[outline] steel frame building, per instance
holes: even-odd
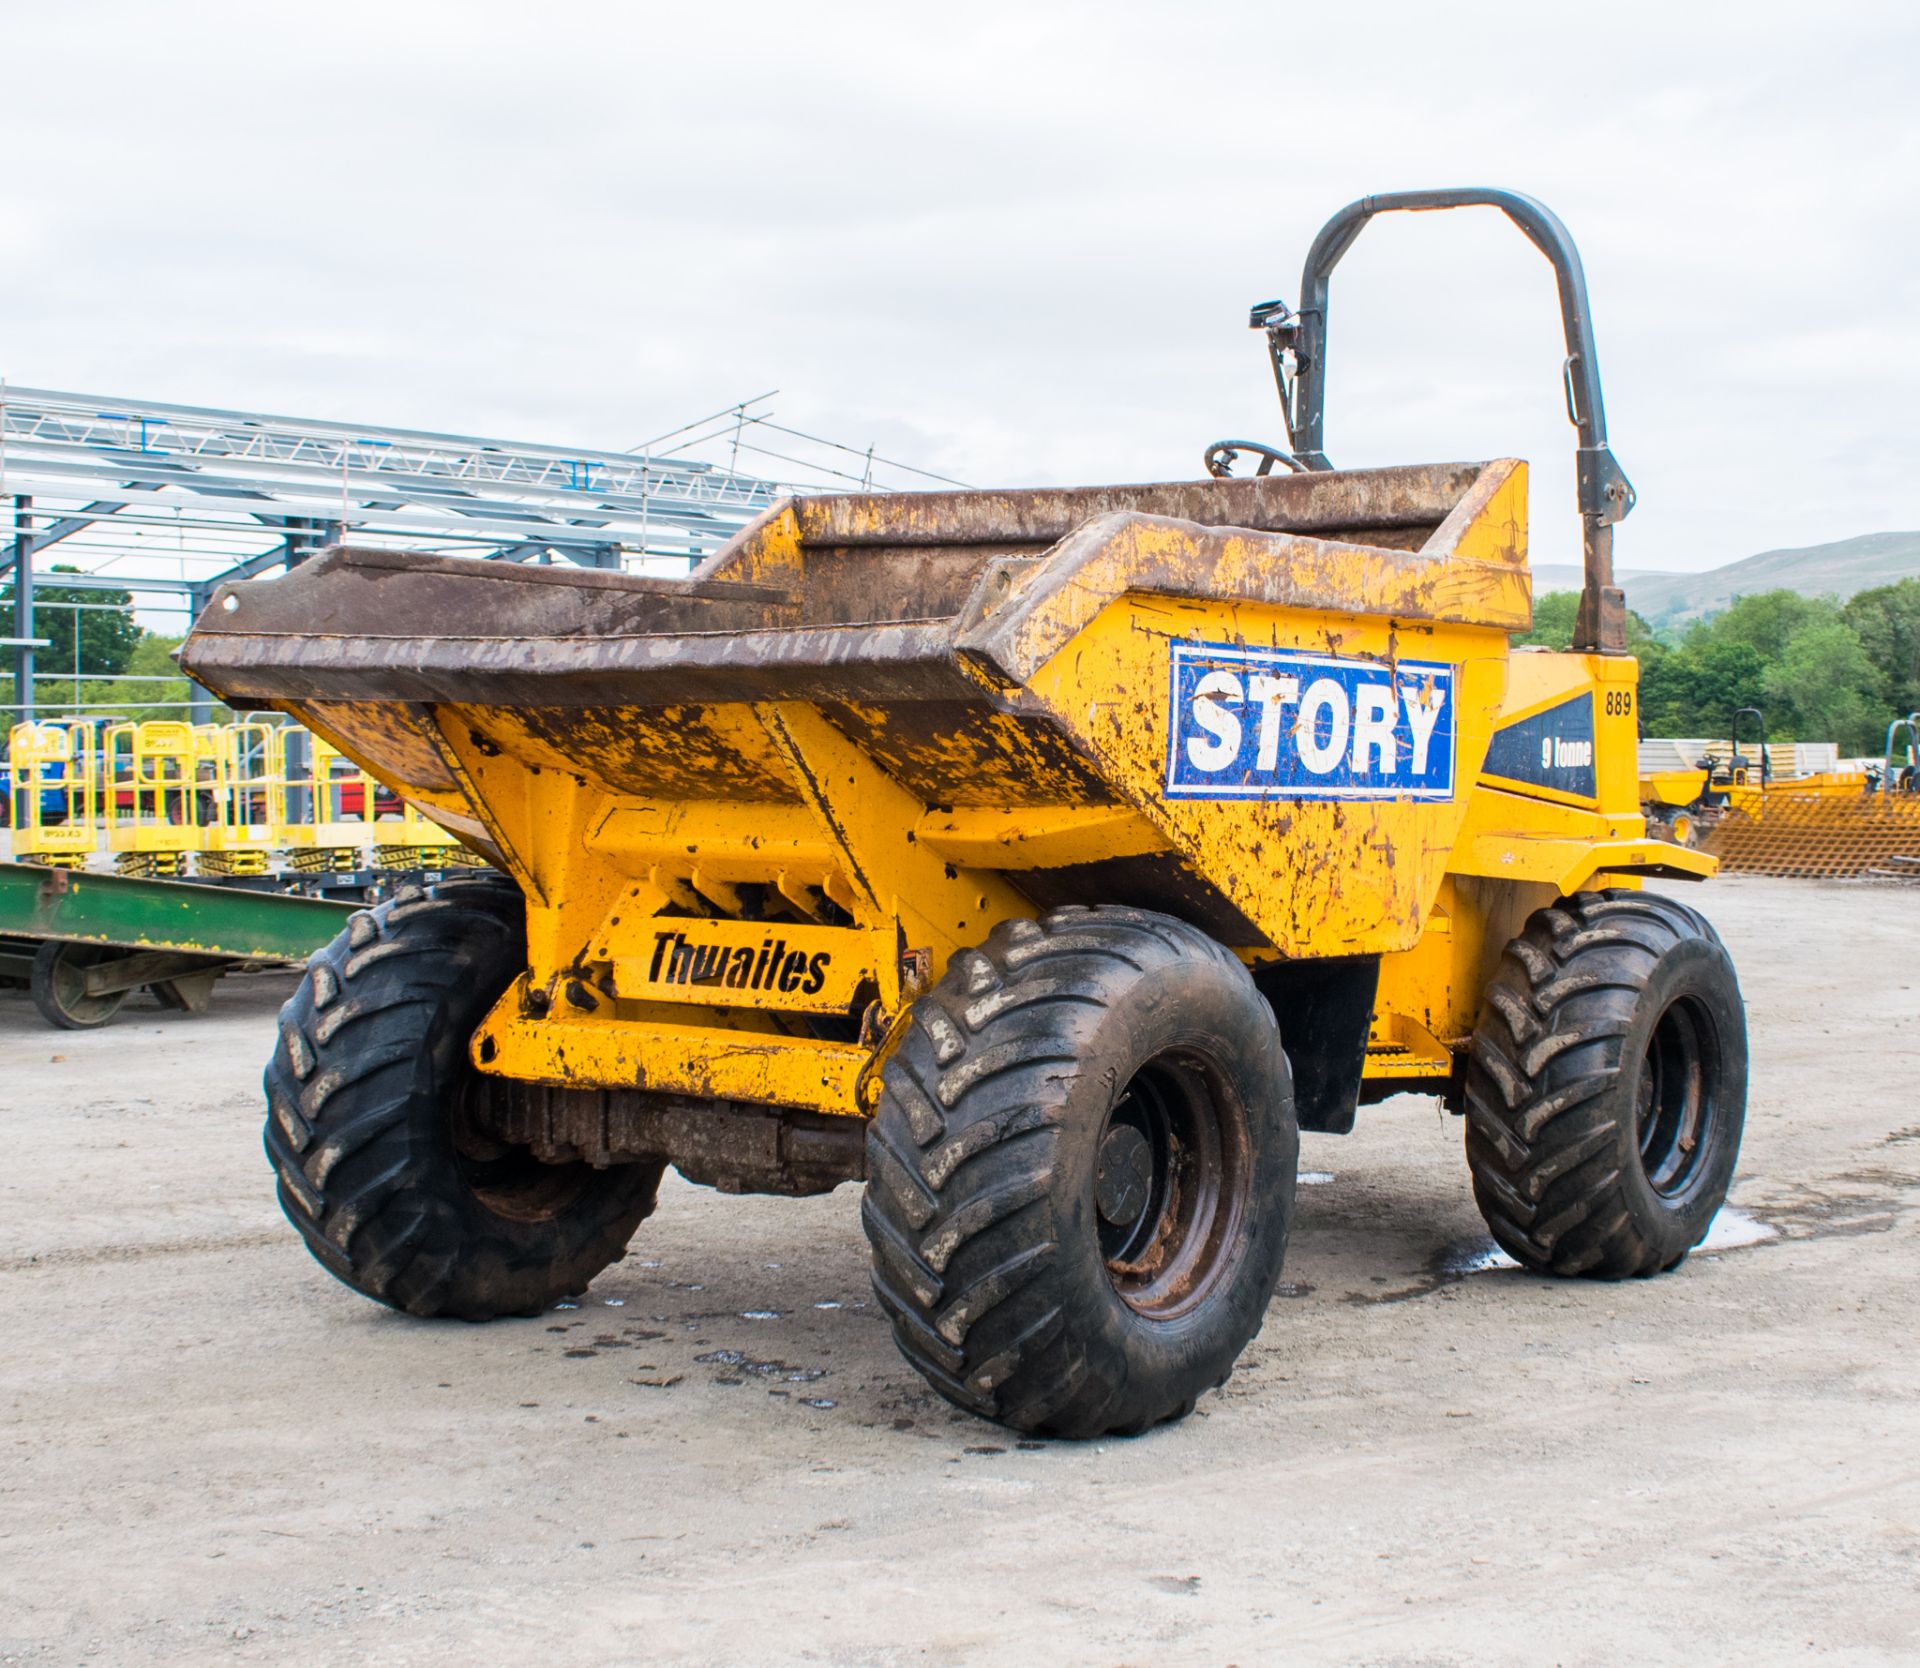
[[[196,615],[219,584],[293,567],[328,545],[344,542],[468,554],[484,558],[679,572],[712,550],[794,487],[709,463],[668,456],[543,445],[34,389],[0,388],[0,505],[13,513],[11,539],[0,543],[0,581],[14,580],[13,646],[18,711],[32,718],[34,703],[35,584],[132,592],[141,610]],[[84,571],[51,573],[36,560],[56,547]],[[744,405],[719,414],[720,434],[756,422]],[[194,719],[208,716],[211,697],[192,685]]]

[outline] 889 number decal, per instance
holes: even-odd
[[[1604,711],[1609,716],[1626,716],[1631,714],[1633,709],[1633,691],[1623,689],[1610,689],[1605,692],[1604,701]]]

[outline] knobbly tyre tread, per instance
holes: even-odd
[[[915,1004],[905,1035],[882,1069],[882,1095],[868,1131],[869,1176],[861,1217],[873,1251],[872,1284],[902,1353],[936,1390],[958,1406],[1022,1431],[1069,1437],[1131,1434],[1190,1412],[1199,1393],[1222,1382],[1262,1319],[1284,1252],[1297,1147],[1286,1064],[1274,1018],[1237,957],[1191,926],[1144,910],[1074,907],[1000,925],[983,946],[958,953],[935,988]],[[1248,1041],[1278,1090],[1271,1161],[1284,1161],[1284,1189],[1273,1171],[1266,1192],[1279,1199],[1246,1262],[1250,1272],[1222,1342],[1167,1384],[1113,1382],[1112,1361],[1089,1343],[1091,1309],[1117,1304],[1094,1249],[1097,1292],[1062,1246],[1068,1227],[1056,1186],[1074,1085],[1112,1065],[1087,1055],[1086,1043],[1119,995],[1146,980],[1174,980],[1195,963],[1211,968],[1210,989],[1243,987]]]
[[[471,1030],[525,963],[523,903],[507,877],[477,873],[399,889],[390,901],[351,917],[345,930],[310,959],[305,979],[280,1012],[279,1039],[264,1078],[268,1109],[263,1139],[282,1208],[322,1267],[363,1294],[411,1314],[480,1320],[537,1310],[585,1286],[623,1251],[634,1229],[652,1210],[663,1165],[623,1165],[590,1174],[565,1210],[537,1219],[504,1219],[467,1189],[453,1151],[448,1095],[462,1073]]]
[[[1708,946],[1697,976],[1724,980],[1736,1015],[1740,1003],[1730,961],[1715,930],[1701,914],[1672,899],[1635,890],[1575,894],[1535,913],[1506,950],[1471,1040],[1465,1076],[1466,1150],[1477,1203],[1498,1245],[1534,1272],[1612,1280],[1651,1275],[1676,1267],[1706,1232],[1731,1180],[1744,1106],[1745,1038],[1743,1022],[1725,1040],[1739,1084],[1729,1119],[1707,1137],[1723,1141],[1701,1193],[1686,1205],[1684,1221],[1665,1211],[1640,1174],[1628,1069],[1638,1074],[1639,1056],[1623,1058],[1640,999],[1663,961],[1689,946]]]

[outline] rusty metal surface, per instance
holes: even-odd
[[[300,961],[331,939],[342,927],[354,906],[291,895],[0,862],[0,932],[23,938],[65,940],[204,956],[223,960]]]
[[[1114,513],[1157,515],[1199,524],[1318,535],[1380,528],[1434,527],[1456,500],[1479,465],[1438,464],[1258,479],[1186,481],[1087,488],[837,496],[794,500],[803,541],[831,546],[1010,542],[1041,546],[1054,543],[1088,520]],[[702,568],[703,576],[722,577],[728,567],[723,551]]]
[[[691,704],[653,710],[641,715],[612,706],[572,707],[528,706],[513,713],[513,741],[556,768],[582,770],[615,791],[657,798],[730,797],[791,804],[798,798],[762,730],[725,722],[719,709]],[[475,722],[489,722],[489,716],[476,708],[470,715]]]
[[[1160,912],[1192,923],[1223,944],[1248,947],[1264,944],[1264,934],[1218,890],[1175,853],[1156,853],[1008,873],[1008,879],[1041,911],[1095,897],[1112,903]]]
[[[647,1094],[636,1091],[567,1089],[490,1077],[484,1095],[476,1096],[469,1113],[496,1139],[528,1147],[549,1164],[582,1161],[602,1165],[663,1157],[689,1180],[727,1192],[796,1196],[828,1192],[845,1182],[865,1180],[865,1124],[802,1112]]]
[[[1345,551],[1398,551],[1442,528],[1485,469],[1459,464],[1268,479],[1001,493],[933,493],[797,500],[749,529],[690,578],[675,580],[350,549],[334,550],[275,581],[223,587],[197,623],[180,657],[184,668],[223,698],[245,702],[466,701],[498,705],[659,705],[745,699],[978,700],[979,686],[959,664],[955,637],[978,623],[1005,591],[980,585],[987,570],[1117,519],[1150,517],[1187,527],[1246,529],[1275,575],[1297,571],[1297,583],[1279,582],[1274,600],[1310,600]],[[1205,569],[1188,562],[1182,583],[1205,590]],[[757,583],[763,573],[786,574],[793,587]]]
[[[901,703],[886,708],[840,703],[823,708],[828,718],[906,788],[927,803],[972,806],[1043,802],[1095,805],[1115,804],[1115,797],[1068,738],[1044,715],[1012,716],[995,712],[974,690],[974,700]]]

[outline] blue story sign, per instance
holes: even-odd
[[[1283,650],[1178,642],[1172,645],[1167,793],[1171,797],[1203,799],[1451,799],[1454,793],[1456,717],[1455,670],[1451,664],[1405,660],[1390,663]]]

